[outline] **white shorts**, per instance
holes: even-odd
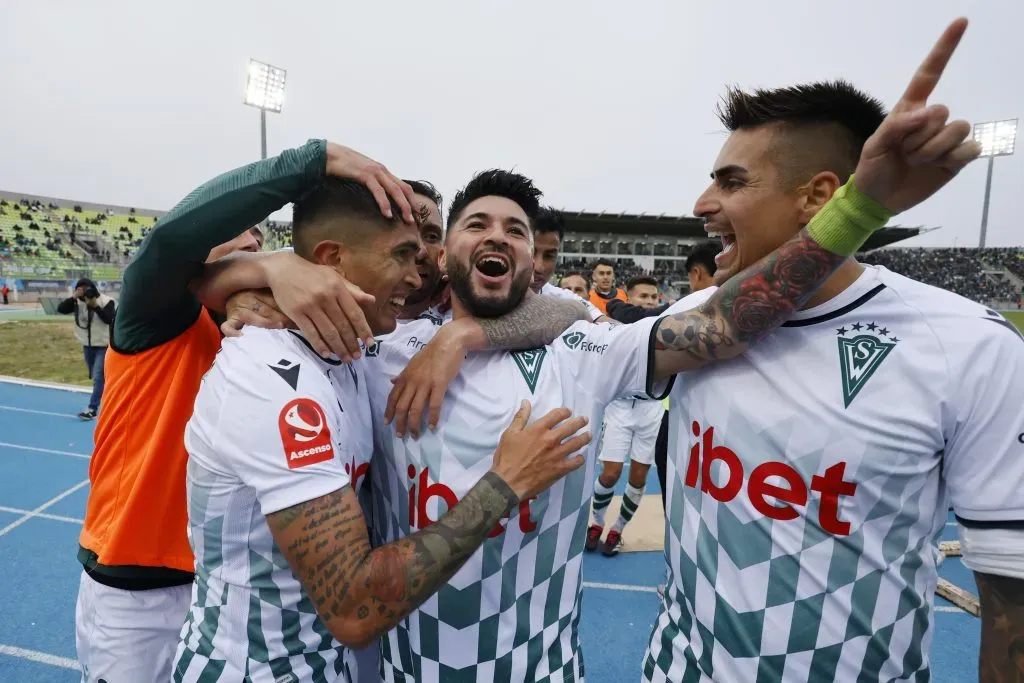
[[[83,570],[76,607],[76,650],[83,672],[82,683],[95,683],[101,679],[114,683],[167,683],[171,681],[173,661],[178,640],[191,603],[191,585],[187,585],[139,591],[131,591],[110,587],[94,581]]]
[[[598,459],[604,462],[624,463],[627,455],[637,464],[652,465],[655,445],[664,411],[662,401],[634,399],[620,399],[609,404],[604,415],[604,422]]]

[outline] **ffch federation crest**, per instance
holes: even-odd
[[[848,327],[837,328],[843,396],[845,407],[849,407],[851,403],[899,341],[895,334],[873,322],[865,324],[858,322]]]

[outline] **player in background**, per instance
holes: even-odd
[[[626,327],[578,322],[553,342],[520,352],[467,353],[457,340],[473,330],[464,328],[469,316],[495,315],[514,308],[526,296],[532,277],[530,216],[536,209],[539,193],[522,175],[490,170],[475,177],[452,201],[441,265],[451,283],[454,320],[440,328],[420,319],[384,339],[365,365],[372,390],[378,443],[371,475],[374,481],[375,531],[391,542],[430,524],[459,500],[489,463],[498,426],[510,417],[521,398],[532,397],[536,410],[562,404],[599,422],[607,402],[640,393],[657,397],[673,374],[740,353],[768,328],[780,324],[792,309],[775,308],[761,317],[763,296],[798,307],[882,222],[858,208],[860,200],[841,200],[822,213],[804,233],[729,284],[706,307],[678,315],[658,339],[659,351],[647,341],[657,318]],[[517,511],[490,532],[490,538],[449,583],[381,641],[386,680],[448,680],[493,681],[582,680],[578,633],[581,561],[594,473],[594,450],[586,448],[587,468],[574,472],[532,501],[522,501]],[[430,414],[431,431],[412,432],[423,412],[402,407],[409,393],[417,394],[407,375],[413,367],[449,362],[452,357],[461,363],[442,406]],[[447,355],[420,350],[424,344],[449,350]],[[383,426],[395,416],[395,432]],[[398,415],[413,418],[399,425]]]
[[[562,212],[550,207],[541,206],[532,219],[534,245],[532,290],[539,294],[561,298],[576,299],[567,289],[556,286],[550,282],[556,268],[562,242],[564,238],[565,221]],[[585,294],[580,299],[587,308],[592,320],[602,321],[604,314],[589,301],[589,295]]]
[[[225,344],[199,392],[186,435],[190,537],[195,548],[197,578],[176,661],[173,680],[184,683],[245,680],[310,682],[354,679],[346,664],[345,645],[363,648],[443,584],[509,509],[583,463],[581,457],[566,458],[589,442],[589,434],[574,435],[586,422],[556,409],[527,428],[529,405],[522,406],[496,450],[493,467],[475,482],[465,499],[432,527],[389,546],[370,549],[366,525],[354,489],[372,451],[371,419],[361,361],[345,365],[319,355],[302,335],[289,330],[250,329]],[[356,182],[327,177],[297,199],[292,216],[295,255],[341,272],[373,301],[362,305],[373,335],[392,333],[406,296],[420,287],[419,266],[422,249],[418,226],[399,220],[397,205],[385,219],[370,192]],[[273,165],[277,172],[314,174],[305,158],[282,157]],[[211,295],[228,282],[247,276],[244,268],[203,285]],[[230,222],[243,219],[241,212],[221,219]],[[244,191],[235,194],[238,202],[251,200]]]
[[[589,294],[589,300],[593,305],[601,310],[603,314],[607,315],[607,305],[610,300],[616,300],[627,301],[628,299],[624,291],[615,285],[615,265],[608,259],[599,259],[593,266],[591,276],[593,286]]]
[[[661,401],[646,400],[645,396],[617,400],[608,405],[604,415],[604,422],[597,456],[601,466],[594,488],[592,507],[593,523],[588,527],[585,548],[593,552],[600,544],[602,555],[610,557],[617,555],[622,543],[622,533],[642,501],[648,473],[654,457],[655,445],[665,408]],[[630,278],[625,287],[631,304],[649,310],[658,308],[659,291],[657,280],[647,276]],[[601,539],[604,530],[605,516],[627,456],[629,457],[628,483],[621,502],[619,513],[602,544]]]
[[[426,314],[440,319],[448,310],[448,291],[447,280],[441,275],[438,265],[439,254],[443,243],[444,233],[442,214],[443,199],[437,189],[427,181],[407,180],[414,193],[414,199],[423,215],[420,225],[420,233],[424,246],[424,250],[418,259],[417,266],[422,283],[421,287],[408,296],[399,318],[400,324]]]
[[[590,284],[586,277],[582,274],[578,273],[571,273],[562,277],[559,282],[559,287],[567,290],[577,295],[582,299],[586,300],[589,295]]]
[[[230,253],[259,251],[263,237],[255,225],[268,201],[282,203],[301,193],[305,177],[324,174],[323,149],[316,159],[302,151],[290,153],[307,161],[302,173],[277,173],[273,159],[248,167],[243,174],[213,180],[162,217],[147,236],[126,269],[118,311],[106,360],[105,406],[96,426],[89,476],[91,484],[78,556],[83,568],[76,608],[76,648],[85,681],[168,681],[175,647],[188,607],[195,562],[186,535],[185,469],[187,457],[182,438],[203,374],[207,372],[222,342],[216,319],[198,300],[192,282],[211,263]],[[265,259],[266,281],[281,308],[327,352],[358,351],[357,335],[370,333],[356,322],[350,325],[346,312],[363,315],[335,271],[313,266],[287,253]],[[384,198],[384,186],[400,202],[409,221],[413,217],[398,182],[380,165],[347,148],[336,147],[329,171],[373,183]],[[256,197],[241,207],[232,196],[240,177]],[[229,212],[241,213],[242,220],[227,223],[221,219]],[[324,301],[333,303],[326,313],[321,309]]]
[[[1020,407],[1024,404],[1024,342],[1004,319],[974,302],[849,258],[801,311],[759,345],[731,363],[679,377],[671,395],[666,555],[671,575],[643,667],[644,681],[858,681],[929,680],[937,547],[951,501],[961,524],[964,564],[975,571],[982,607],[979,677],[984,683],[1020,679],[1024,620],[1024,468]],[[914,207],[942,187],[981,152],[966,121],[949,121],[949,109],[928,101],[967,25],[961,18],[947,28],[888,116],[880,104],[842,81],[749,92],[730,90],[718,112],[730,134],[714,163],[711,183],[693,209],[723,244],[714,281],[722,283],[799,231],[823,204],[853,184],[894,214]],[[689,307],[722,291],[710,287],[669,309]]]
[[[700,291],[714,285],[713,277],[716,271],[715,258],[722,249],[721,242],[712,240],[708,240],[700,243],[693,248],[687,258],[684,265],[690,287],[691,293]]]

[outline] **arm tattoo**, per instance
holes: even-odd
[[[485,332],[489,348],[516,350],[533,348],[550,343],[560,334],[577,321],[590,319],[586,307],[578,301],[539,295],[533,295],[526,297],[516,309],[497,318],[475,319]]]
[[[360,634],[353,638],[336,637],[343,642],[360,644],[386,632],[438,590],[482,544],[505,513],[520,502],[511,489],[497,474],[488,472],[459,503],[434,524],[410,536],[371,551],[361,509],[350,487],[266,517],[284,554],[312,600],[321,618],[335,634]]]
[[[979,683],[1008,683],[1024,680],[1024,580],[975,572],[981,607],[981,643],[979,655]]]
[[[813,294],[846,259],[821,247],[803,231],[753,266],[734,276],[718,289],[708,301],[696,309],[674,314],[663,319],[657,328],[656,349],[682,353],[678,371],[692,369],[711,361],[727,359],[741,354],[753,343],[770,333],[807,302]]]

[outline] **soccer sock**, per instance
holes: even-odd
[[[595,483],[593,501],[593,512],[594,524],[603,527],[605,522],[605,514],[613,496],[613,488],[605,487],[598,479]]]
[[[627,486],[621,503],[619,515],[612,529],[621,533],[624,528],[632,518],[636,511],[643,497],[644,488],[637,488],[629,484]]]

